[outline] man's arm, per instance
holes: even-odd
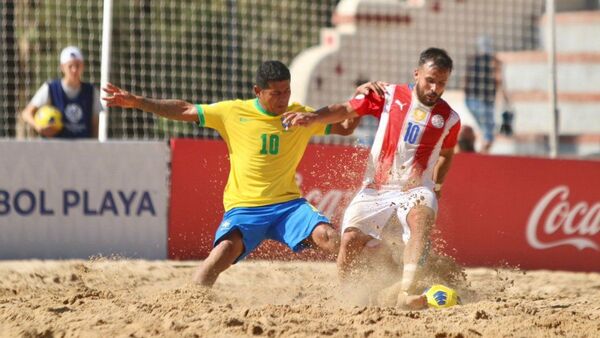
[[[351,135],[356,128],[360,122],[360,117],[356,117],[358,118],[348,119],[343,121],[332,125],[331,127],[330,134],[333,134],[345,136]]]
[[[440,189],[435,189],[436,194],[438,198],[441,196],[441,187],[449,170],[451,165],[454,154],[454,147],[450,148],[440,150],[440,155],[434,169],[434,173],[433,177],[437,187],[440,187]]]
[[[504,85],[502,70],[503,65],[501,61],[494,55],[493,64],[494,74],[494,78],[496,86],[496,90],[500,93],[506,107],[511,107],[511,103],[508,94]]]
[[[349,103],[343,103],[341,104],[335,104],[324,107],[312,113],[302,113],[292,112],[284,113],[282,123],[287,126],[307,126],[314,123],[329,124],[337,123],[348,119],[352,119],[359,116],[357,112],[353,109]]]
[[[163,100],[157,99],[153,99],[134,95],[110,83],[109,83],[102,89],[109,95],[103,99],[107,102],[107,107],[113,107],[134,108],[153,113],[162,117],[173,120],[193,122],[198,122],[198,117],[196,107],[191,103],[181,100],[167,99]]]
[[[38,109],[35,105],[30,104],[29,103],[21,113],[22,118],[31,128],[36,129],[35,118],[34,119],[35,114]]]
[[[375,92],[379,97],[384,97],[387,92],[385,87],[390,84],[386,82],[380,81],[375,81],[371,82],[367,82],[357,87],[353,95],[354,96],[361,94],[366,96],[371,92]],[[347,119],[333,125],[330,132],[332,134],[336,134],[346,136],[351,135],[356,128],[359,124],[361,119],[360,117],[355,117],[357,118]]]

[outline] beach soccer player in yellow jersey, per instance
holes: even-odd
[[[221,272],[250,253],[265,239],[272,239],[284,243],[295,252],[307,247],[318,247],[333,254],[339,250],[340,235],[331,225],[329,220],[303,198],[295,181],[296,169],[312,136],[331,133],[345,135],[351,134],[357,123],[340,123],[332,125],[315,124],[308,128],[287,129],[282,123],[281,115],[285,112],[308,112],[313,110],[296,102],[288,106],[290,95],[290,73],[288,68],[279,61],[266,61],[259,66],[254,87],[255,99],[223,101],[212,104],[194,104],[179,100],[157,100],[134,95],[111,84],[105,87],[107,107],[115,106],[140,109],[173,120],[196,122],[201,126],[217,130],[228,146],[231,167],[224,195],[225,214],[216,232],[214,246],[207,259],[202,262],[194,275],[194,282],[204,286],[212,286]],[[357,92],[370,89],[358,87]]]

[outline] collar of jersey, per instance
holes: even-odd
[[[261,105],[258,98],[257,97],[254,101],[254,104],[257,110],[263,114],[269,116],[276,117],[277,115],[271,113],[264,109]]]

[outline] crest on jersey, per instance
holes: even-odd
[[[355,96],[354,99],[357,100],[361,100],[365,98],[365,95],[361,94],[359,94]]]
[[[77,104],[71,103],[66,106],[64,111],[66,117],[69,122],[74,123],[79,123],[83,116],[83,112],[81,107]]]
[[[415,109],[413,113],[413,119],[418,122],[422,121],[426,116],[428,114],[422,110],[418,109]],[[438,114],[437,116],[439,116]]]
[[[441,128],[443,127],[445,122],[443,117],[441,115],[437,114],[431,118],[431,124],[436,128]]]

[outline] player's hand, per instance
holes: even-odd
[[[37,127],[36,125],[35,129],[38,134],[44,137],[48,137],[49,138],[54,136],[61,130],[53,125],[49,125],[45,127]]]
[[[283,125],[286,129],[293,126],[307,126],[313,123],[316,119],[318,115],[314,113],[310,112],[306,113],[294,112],[287,112],[283,114],[282,121]]]
[[[356,88],[354,95],[355,96],[359,94],[367,95],[371,92],[375,92],[378,96],[383,97],[387,92],[386,88],[385,87],[390,84],[389,83],[381,81],[372,81],[365,83]]]
[[[136,108],[137,99],[136,96],[110,83],[107,83],[103,90],[105,92],[109,95],[103,98],[106,102],[106,107],[111,107]]]

